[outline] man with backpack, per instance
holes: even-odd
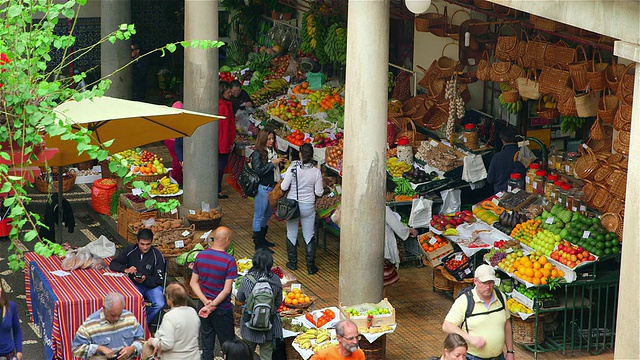
[[[466,288],[461,291],[444,320],[442,330],[447,333],[455,333],[461,335],[467,342],[469,346],[467,355],[467,359],[476,360],[514,360],[513,340],[512,327],[508,310],[506,306],[505,295],[493,286],[500,282],[496,276],[494,268],[486,264],[478,267],[474,273],[474,288]],[[503,353],[503,344],[506,345],[507,351],[506,358]]]
[[[274,348],[274,340],[283,338],[282,323],[277,311],[282,302],[282,284],[278,276],[271,271],[273,264],[272,254],[266,249],[262,248],[256,251],[252,260],[253,266],[242,280],[236,296],[237,301],[245,302],[244,309],[240,323],[240,335],[248,343],[251,350],[255,351],[256,346],[260,345],[260,360],[271,360]]]

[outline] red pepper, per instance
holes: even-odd
[[[311,313],[307,313],[305,316],[306,319],[314,325],[316,325],[316,322],[312,314]]]

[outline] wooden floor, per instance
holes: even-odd
[[[410,360],[427,359],[431,356],[442,354],[442,343],[445,335],[441,330],[441,324],[453,301],[451,297],[442,293],[432,291],[432,270],[428,267],[413,266],[402,266],[399,271],[400,281],[391,288],[387,296],[397,312],[396,318],[398,325],[396,332],[387,336],[386,358],[391,360],[402,359]],[[327,248],[325,252],[320,245],[317,251],[317,264],[319,271],[314,275],[307,275],[304,257],[304,249],[298,246],[298,270],[293,272],[302,285],[304,291],[316,298],[316,307],[337,306],[339,302],[338,296],[339,256],[339,239],[329,234],[327,238]],[[237,258],[250,257],[254,254],[251,225],[253,214],[253,200],[244,199],[223,181],[223,191],[230,198],[220,200],[223,216],[222,225],[229,227],[235,232],[234,243]],[[266,238],[278,245],[274,249],[274,263],[283,267],[286,262],[286,229],[285,222],[276,220],[272,217],[268,224],[270,228]],[[597,356],[579,352],[564,354],[560,352],[539,353],[537,359],[547,360],[558,359],[591,359],[596,360],[613,359],[613,351],[609,350]],[[516,344],[516,359],[535,359],[534,354]],[[151,151],[162,152],[159,146]],[[165,158],[170,159],[167,152]]]

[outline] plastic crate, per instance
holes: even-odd
[[[467,260],[456,268],[454,269],[449,269],[445,264],[450,260],[458,256],[466,256],[463,252],[455,252],[450,254],[443,257],[441,261],[444,266],[445,270],[458,281],[460,281],[466,278],[473,276],[473,265],[469,258],[467,257]]]

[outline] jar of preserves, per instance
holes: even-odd
[[[519,191],[515,189],[525,190],[524,189],[524,184],[521,173],[512,173],[508,182],[507,187],[507,191],[510,192],[516,192]]]
[[[584,192],[580,189],[575,189],[573,202],[572,207],[572,211],[579,211],[581,212],[586,211],[586,203],[584,200]]]
[[[557,171],[563,171],[564,163],[564,156],[565,152],[564,151],[558,150],[555,155],[553,161],[553,168]]]
[[[545,170],[537,170],[534,179],[532,189],[533,187],[533,193],[535,194],[544,195],[545,178],[546,172]]]
[[[473,150],[477,149],[478,147],[478,135],[477,130],[475,125],[471,123],[469,123],[464,125],[463,140],[464,144],[468,149]]]
[[[545,185],[544,195],[547,200],[551,202],[552,202],[554,187],[554,182],[558,180],[558,175],[552,174],[551,174],[547,176],[547,179]]]
[[[554,189],[552,194],[552,198],[550,201],[555,204],[558,204],[559,202],[559,198],[561,190],[561,188],[565,183],[562,181],[558,180],[554,182]]]
[[[537,172],[540,168],[540,164],[538,163],[531,163],[528,170],[527,171],[525,177],[525,190],[530,193],[533,193],[533,181],[536,175],[536,170]]]
[[[575,176],[574,170],[575,168],[575,164],[578,159],[581,155],[577,152],[567,152],[565,156],[563,172],[568,175],[571,176]]]
[[[403,136],[403,137],[398,138],[397,143],[397,156],[398,160],[410,165],[413,165],[414,159],[413,153],[413,149],[410,142],[409,138]]]
[[[567,198],[568,200],[568,194],[572,187],[570,184],[565,184],[561,186],[561,187],[558,198],[558,204],[566,208],[568,203]]]

